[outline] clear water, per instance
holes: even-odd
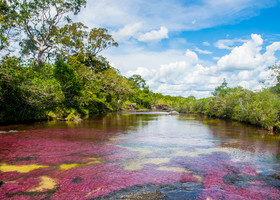
[[[144,113],[138,114],[133,113],[129,114],[111,114],[77,123],[57,122],[49,122],[26,125],[0,126],[0,199],[142,199],[265,199],[280,199],[280,136],[268,136],[263,130],[240,123],[208,118],[197,115],[187,115],[171,116],[164,113]]]

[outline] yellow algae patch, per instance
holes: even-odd
[[[101,158],[88,158],[92,160],[94,160],[86,163],[77,163],[63,164],[59,165],[59,168],[62,170],[67,170],[77,167],[79,167],[95,163],[103,163],[101,160]]]
[[[94,161],[91,161],[86,164],[99,163],[103,163],[103,160],[102,162],[101,157],[98,157],[94,158],[88,158]]]
[[[128,163],[124,164],[124,168],[127,170],[132,171],[137,171],[142,169],[143,167],[142,163],[136,162],[131,162],[133,163]]]
[[[177,151],[179,152],[175,152],[170,155],[173,157],[183,157],[187,156],[192,157],[196,157],[198,155],[197,152],[187,151]]]
[[[168,158],[152,158],[150,159],[145,159],[134,162],[136,161],[134,161],[126,163],[123,165],[126,170],[133,171],[141,170],[144,166],[146,164],[156,164],[156,165],[170,162],[170,159]]]
[[[180,172],[191,173],[191,172],[183,168],[173,167],[160,167],[156,169],[158,170],[165,171]]]
[[[199,182],[203,182],[203,178],[201,176],[197,175],[193,175],[198,181]]]
[[[42,176],[41,179],[40,185],[38,187],[28,190],[28,192],[39,192],[41,191],[54,189],[57,184],[55,180],[51,178],[46,176]]]
[[[151,158],[149,159],[145,159],[143,163],[146,164],[161,164],[170,162],[170,158]]]
[[[145,156],[153,153],[153,151],[147,149],[141,148],[128,147],[119,145],[115,145],[118,147],[120,147],[128,150],[135,151],[140,153],[140,156]]]
[[[70,163],[72,164],[63,164],[58,167],[62,170],[68,170],[76,167],[82,164],[74,163]]]
[[[128,137],[113,137],[108,139],[111,141],[115,141],[120,140],[128,139]]]
[[[97,188],[97,189],[90,192],[86,195],[87,197],[101,190],[101,187]]]
[[[18,171],[16,172],[23,173],[27,173],[33,170],[41,168],[45,168],[49,166],[35,165],[37,164],[25,165],[12,165],[4,164],[0,164],[0,171],[5,172]]]

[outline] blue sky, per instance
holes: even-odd
[[[87,7],[83,9],[75,20],[81,21],[90,27],[106,27],[119,44],[119,48],[111,48],[102,53],[123,75],[128,76],[135,74],[140,74],[154,92],[158,92],[168,95],[175,95],[186,96],[193,95],[199,98],[210,96],[212,91],[223,82],[225,77],[231,87],[239,86],[256,91],[272,84],[271,72],[266,68],[279,62],[280,54],[280,23],[279,18],[280,0],[177,0],[88,0]],[[266,84],[259,84],[261,80],[266,80]]]

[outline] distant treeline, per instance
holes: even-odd
[[[278,85],[270,88],[264,89],[258,92],[253,92],[249,90],[245,89],[241,87],[230,88],[226,86],[225,81],[221,86],[217,87],[213,94],[215,96],[197,100],[193,97],[182,100],[179,104],[174,104],[179,112],[190,113],[195,113],[204,114],[213,117],[235,120],[241,122],[243,122],[262,127],[268,130],[272,133],[279,132],[280,130],[280,99],[278,89]]]

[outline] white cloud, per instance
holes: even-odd
[[[151,80],[149,79],[153,78],[154,74],[156,73],[155,70],[150,70],[146,68],[142,67],[138,67],[135,71],[129,71],[125,74],[129,77],[136,74],[139,75],[146,80]]]
[[[211,59],[215,60],[219,60],[221,58],[219,57],[214,57]]]
[[[233,48],[231,47],[234,43],[234,41],[232,40],[220,40],[218,41],[214,44],[217,48],[222,49],[229,49],[229,50]]]
[[[241,71],[239,72],[237,77],[239,81],[240,80],[246,80],[247,81],[252,79],[255,73],[253,72],[255,71],[251,71],[245,70],[246,71]]]
[[[155,30],[148,32],[144,34],[140,34],[138,37],[138,39],[139,41],[150,42],[160,41],[161,39],[168,38],[168,29],[166,27],[162,26],[162,28],[161,26],[159,31]]]
[[[246,42],[246,40],[238,39],[228,40],[230,39],[227,39],[223,40],[219,40],[213,45],[220,49],[226,49],[231,50],[236,43],[242,43]]]
[[[213,52],[205,50],[202,50],[198,48],[197,48],[194,50],[201,54],[212,54]]]
[[[186,56],[188,61],[191,63],[197,63],[198,61],[198,57],[196,53],[188,49],[185,54],[185,56]]]
[[[167,28],[163,26],[158,30],[153,30],[149,32],[143,33],[139,31],[143,28],[143,23],[139,22],[138,23],[130,24],[127,25],[117,31],[112,31],[112,35],[117,41],[121,41],[128,40],[132,37],[140,41],[145,42],[154,42],[162,40],[160,39],[168,38],[168,30]]]
[[[127,40],[131,37],[136,37],[140,29],[141,29],[143,25],[141,22],[137,22],[139,23],[129,24],[127,25],[117,31],[113,31],[112,34],[113,38],[117,40],[117,41],[120,40]]]
[[[217,68],[220,70],[228,71],[243,70],[253,69],[263,63],[263,57],[260,51],[262,48],[263,40],[260,35],[254,34],[251,35],[251,40],[245,42],[242,46],[238,46],[233,48],[230,53],[220,58],[217,63]]]
[[[275,64],[277,59],[275,56],[275,51],[276,51],[280,50],[280,42],[275,42],[270,45],[266,47],[266,53],[264,55],[265,59],[267,63],[265,64],[270,65]]]
[[[204,46],[210,46],[210,43],[207,41],[206,41],[202,43]]]
[[[209,67],[206,67],[201,64],[198,64],[200,61],[196,53],[188,49],[186,50],[185,57],[182,61],[172,62],[166,64],[162,64],[159,68],[148,68],[144,69],[141,67],[127,73],[129,76],[136,73],[140,74],[143,78],[147,78],[147,82],[153,91],[171,95],[178,95],[185,96],[194,95],[197,97],[202,97],[209,96],[214,89],[218,83],[222,81],[224,76],[219,76],[211,71]]]

